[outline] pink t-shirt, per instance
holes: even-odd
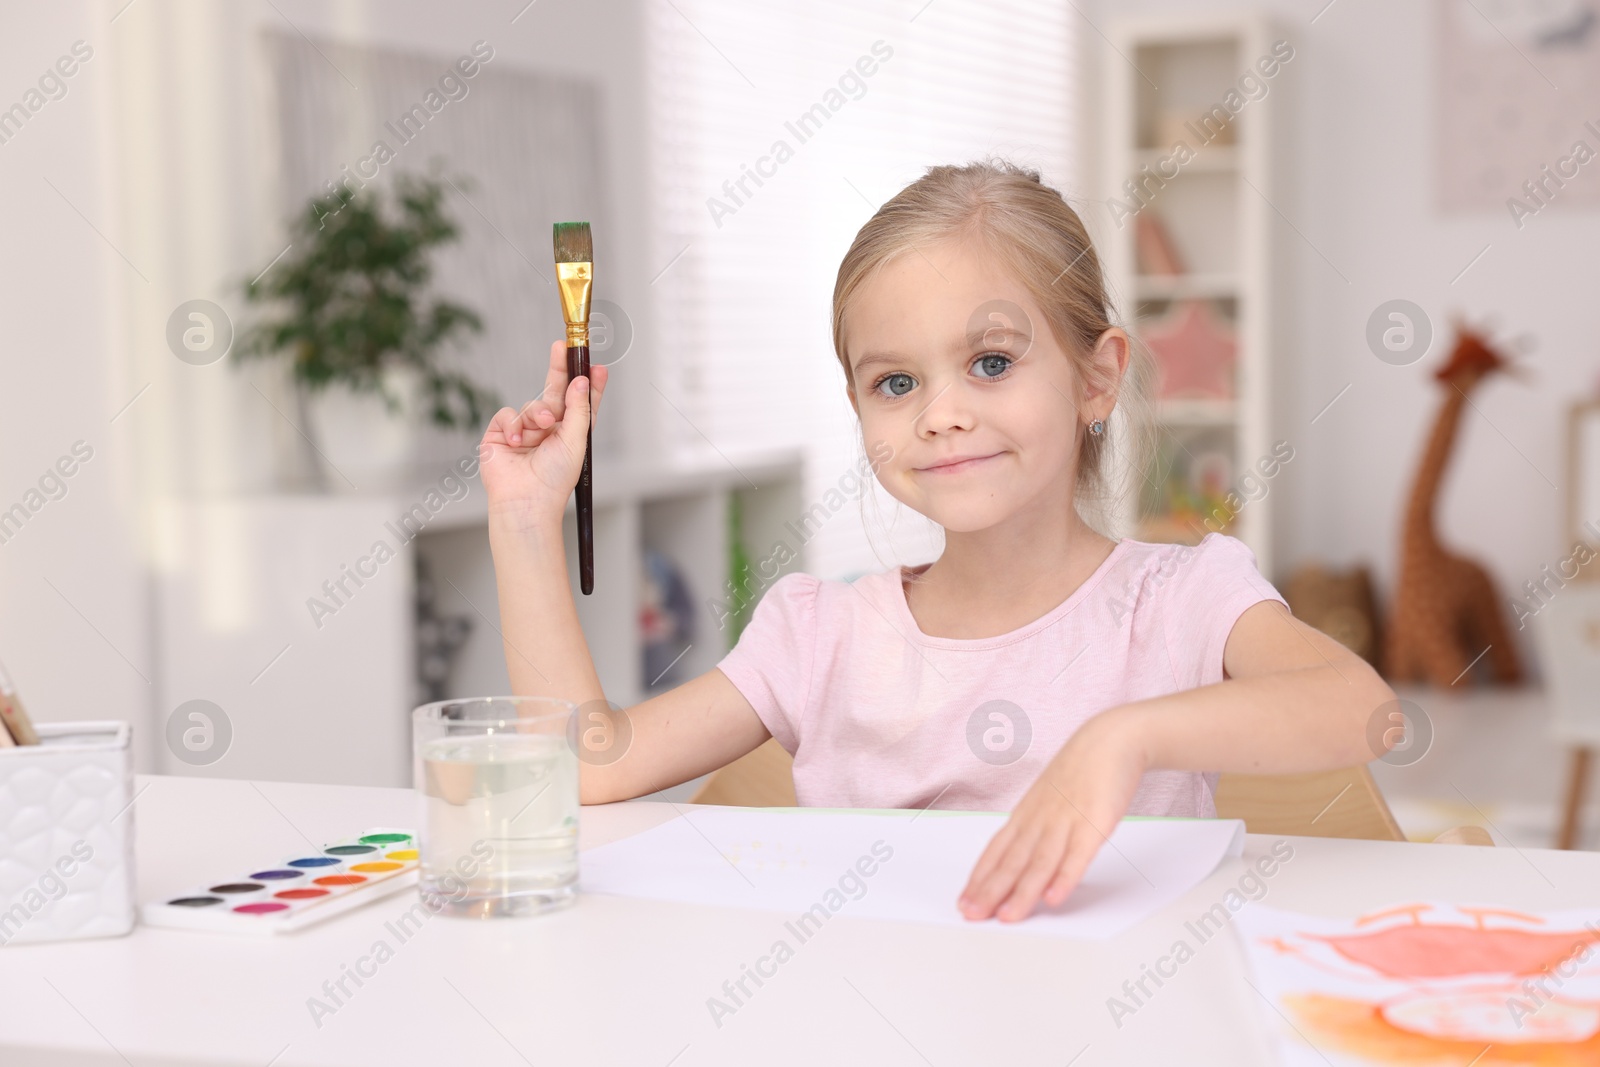
[[[1222,681],[1224,645],[1238,617],[1255,602],[1283,599],[1258,572],[1252,552],[1239,540],[1212,532],[1195,547],[1122,539],[1095,572],[1058,607],[1012,632],[978,640],[923,635],[908,607],[898,569],[843,583],[791,572],[767,589],[736,645],[718,664],[783,747],[792,754],[798,803],[809,806],[1010,811],[1081,723],[1112,706]],[[1214,817],[1215,774],[1154,769],[1143,776],[1128,814]]]

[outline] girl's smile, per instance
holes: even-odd
[[[971,471],[990,460],[1000,457],[1005,452],[1001,451],[986,455],[981,454],[972,456],[956,456],[925,467],[914,468],[918,473],[937,474],[941,475]]]

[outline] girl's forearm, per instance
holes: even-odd
[[[490,516],[490,530],[507,664],[513,690],[518,695],[549,696],[575,703],[580,713],[575,739],[578,743],[580,799],[583,804],[607,803],[640,796],[693,779],[749,752],[769,736],[758,718],[747,709],[743,715],[734,703],[744,700],[720,672],[711,672],[653,700],[651,710],[625,709],[619,718],[611,715],[578,619],[561,529]],[[619,753],[604,747],[617,742],[625,746]]]
[[[604,699],[604,694],[578,619],[570,582],[561,527],[531,527],[498,520],[491,514],[489,534],[496,575],[505,656],[513,692],[518,695],[545,696],[571,701],[579,705]]]
[[[502,638],[513,692],[519,695],[546,696],[573,702],[583,712],[577,725],[578,735],[604,721],[589,714],[603,709],[604,694],[578,619],[567,564],[561,527],[530,526],[510,520],[500,521],[491,513],[489,528],[500,608]],[[581,804],[603,803],[636,795],[617,783],[618,767],[595,765],[580,753],[579,774]]]
[[[1254,774],[1289,774],[1322,771],[1364,763],[1383,753],[1372,749],[1366,730],[1373,714],[1395,694],[1367,664],[1352,657],[1337,667],[1325,665],[1237,679],[1120,706],[1104,714],[1112,720],[1105,725],[1130,730],[1148,768]]]

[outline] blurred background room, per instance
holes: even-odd
[[[1600,733],[1600,584],[1589,581],[1600,525],[1600,302],[1593,298],[1600,195],[1600,0],[1036,0],[454,0],[64,0],[0,3],[0,657],[38,720],[129,719],[139,771],[265,780],[408,784],[410,708],[427,700],[508,690],[475,444],[491,411],[535,395],[562,325],[551,260],[551,223],[590,219],[595,237],[594,358],[612,369],[594,439],[596,590],[577,604],[609,700],[625,707],[714,667],[775,577],[795,569],[838,580],[938,556],[939,531],[876,488],[832,350],[828,309],[840,256],[876,208],[930,165],[996,156],[1032,167],[1067,195],[1094,235],[1121,315],[1158,361],[1160,450],[1149,470],[1129,470],[1114,535],[1178,542],[1217,528],[1244,540],[1298,614],[1379,664],[1403,699],[1373,720],[1404,739],[1370,768],[1408,836],[1474,823],[1509,845],[1600,847],[1586,748]],[[1429,603],[1469,585],[1476,593],[1446,634]]]

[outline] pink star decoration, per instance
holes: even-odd
[[[1208,301],[1187,300],[1141,332],[1142,338],[1155,357],[1159,367],[1161,383],[1157,394],[1162,398],[1198,398],[1231,399],[1233,395],[1232,373],[1237,357],[1237,342],[1234,330],[1218,318]]]

